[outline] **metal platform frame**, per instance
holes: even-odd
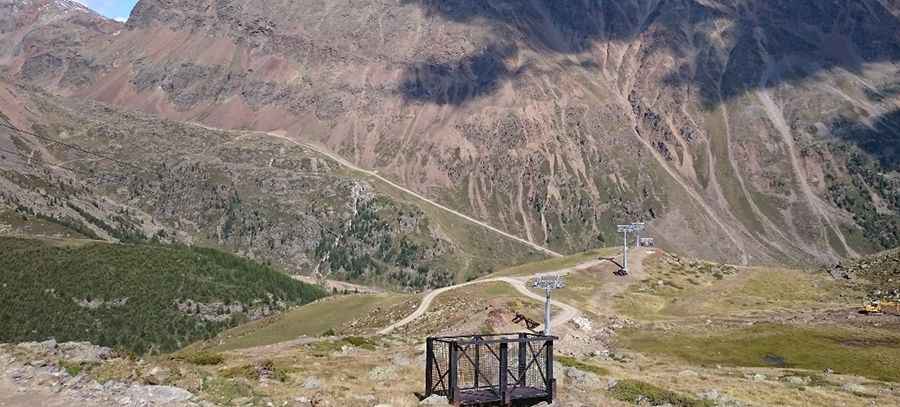
[[[438,395],[446,397],[453,406],[530,406],[545,401],[552,404],[557,389],[553,373],[553,345],[556,337],[524,333],[500,334],[436,337],[428,338],[426,346],[426,386],[424,396]]]

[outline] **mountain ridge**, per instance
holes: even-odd
[[[896,127],[897,92],[898,29],[896,2],[873,0],[776,3],[761,0],[582,2],[559,4],[544,2],[403,1],[337,4],[208,0],[201,2],[141,0],[124,28],[100,49],[82,51],[93,63],[96,80],[78,83],[61,79],[50,88],[69,96],[86,97],[179,120],[197,121],[216,127],[281,132],[292,138],[321,145],[361,167],[367,168],[458,211],[556,251],[571,252],[616,242],[615,223],[650,220],[652,232],[665,247],[703,257],[747,263],[822,262],[897,245],[896,165],[856,133],[885,146],[895,139],[891,131],[868,131],[882,122],[887,130]],[[860,178],[848,164],[852,156],[881,167]],[[27,81],[29,70],[11,67],[9,76]]]

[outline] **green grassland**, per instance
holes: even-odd
[[[635,319],[647,321],[696,317],[710,317],[780,311],[847,307],[856,293],[830,279],[827,275],[801,270],[778,268],[737,268],[698,261],[692,266],[674,266],[665,263],[665,257],[659,256],[647,260],[645,264],[651,277],[639,284],[632,286],[616,303],[616,309],[621,313]]]
[[[365,315],[377,307],[384,309],[398,304],[414,296],[394,294],[379,294],[377,295],[358,295],[333,297],[300,307],[278,316],[245,324],[225,332],[221,336],[222,341],[215,346],[214,350],[223,351],[269,345],[291,340],[304,336],[319,336],[329,331],[335,332],[344,324]]]
[[[577,358],[563,355],[559,355],[554,358],[560,365],[577,369],[585,372],[592,373],[598,376],[608,376],[610,373],[608,369],[591,363],[587,363],[583,362]]]
[[[211,249],[153,245],[122,245],[95,243],[70,245],[14,238],[0,238],[0,325],[0,342],[15,342],[53,338],[62,341],[88,341],[137,353],[173,351],[199,339],[207,338],[246,319],[246,313],[262,308],[276,310],[284,306],[309,302],[326,295],[321,289],[294,280],[265,266]],[[219,311],[214,321],[178,310],[177,304],[189,301],[200,304],[219,304],[241,308],[240,312]]]
[[[872,328],[854,328],[835,325],[793,326],[774,324],[758,324],[751,327],[713,330],[701,333],[696,329],[684,329],[664,334],[654,331],[631,331],[622,335],[621,340],[628,348],[644,353],[672,356],[693,364],[708,366],[723,365],[757,367],[773,367],[803,369],[818,371],[833,369],[835,373],[857,375],[877,380],[899,382],[900,375],[900,334],[894,331]]]
[[[863,376],[875,380],[900,381],[900,334],[894,331],[873,327],[862,328],[824,320],[816,324],[784,324],[773,322],[772,317],[789,317],[795,314],[829,310],[846,310],[851,313],[860,303],[862,293],[848,285],[832,279],[825,273],[769,267],[743,268],[660,255],[647,259],[644,264],[650,277],[632,286],[616,303],[616,310],[634,320],[651,323],[642,328],[632,328],[619,333],[618,341],[623,347],[648,355],[660,355],[674,358],[692,365],[713,366],[769,367],[814,370],[832,369],[837,373]],[[700,324],[704,321],[724,319],[729,320],[747,318],[748,324]],[[652,327],[655,321],[667,321],[664,326],[678,320],[677,328],[664,331]]]

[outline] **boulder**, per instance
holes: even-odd
[[[579,316],[572,320],[577,328],[584,331],[589,332],[593,329],[591,321],[583,316]]]
[[[40,342],[27,342],[18,344],[17,347],[23,350],[25,350],[31,353],[46,355],[52,355],[56,353],[58,344],[54,339],[51,339],[46,341]]]
[[[448,406],[450,405],[446,396],[433,395],[427,398],[426,398],[419,403],[420,405],[433,406]]]
[[[563,374],[568,383],[570,383],[573,385],[581,387],[597,383],[598,381],[597,377],[594,375],[580,370],[575,368],[564,368]]]
[[[369,371],[368,376],[370,380],[377,382],[381,382],[391,380],[396,377],[396,369],[392,366],[380,366],[376,367]]]
[[[853,393],[864,393],[866,392],[866,388],[864,386],[857,384],[852,383],[848,383],[841,386],[841,388],[845,391]]]
[[[808,383],[808,379],[802,378],[804,377],[795,376],[791,376],[787,378],[787,382],[794,385],[805,385]]]
[[[714,405],[718,407],[742,407],[746,404],[738,400],[736,400],[725,394],[716,389],[711,389],[699,394],[699,399],[706,401],[710,401],[714,402]]]
[[[309,390],[317,390],[321,388],[321,384],[318,378],[314,376],[310,376],[305,379],[303,384],[303,388]]]
[[[615,379],[613,378],[609,378],[607,381],[607,390],[611,390],[615,387],[616,387],[619,382]]]
[[[170,386],[162,386],[147,385],[143,386],[131,386],[127,392],[127,396],[136,401],[139,405],[154,404],[167,404],[185,402],[193,398],[193,394],[181,388]]]
[[[93,345],[87,342],[70,342],[58,344],[59,353],[63,358],[71,362],[78,363],[98,363],[112,357],[112,351],[110,348]]]
[[[167,382],[171,375],[168,369],[163,368],[159,367],[154,367],[145,375],[145,380],[147,384],[154,385],[161,385]]]
[[[404,355],[400,354],[399,354],[392,356],[391,362],[393,366],[403,367],[408,366],[412,363],[410,359]]]

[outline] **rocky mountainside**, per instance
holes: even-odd
[[[900,300],[900,250],[892,250],[857,259],[847,260],[826,268],[826,269],[834,278],[851,281],[868,294],[870,299],[887,299]]]
[[[0,63],[14,72],[19,72],[22,79],[39,83],[56,83],[75,88],[97,82],[100,70],[94,58],[85,54],[82,50],[105,47],[124,26],[120,23],[106,19],[75,0],[0,0]]]
[[[518,242],[497,239],[493,234],[441,214],[387,186],[367,178],[310,149],[279,138],[251,132],[227,132],[163,120],[145,114],[123,112],[102,104],[53,97],[37,89],[0,83],[0,234],[85,239],[132,243],[155,241],[217,247],[273,266],[289,273],[348,280],[396,288],[416,289],[445,285],[454,280],[478,275],[515,260],[540,257]]]
[[[897,175],[900,96],[900,4],[893,0],[723,0],[529,1],[419,0],[358,2],[218,0],[140,0],[125,27],[110,22],[77,24],[84,17],[66,17],[48,27],[26,22],[5,57],[7,78],[35,83],[68,96],[93,99],[174,119],[200,122],[212,127],[272,131],[296,140],[319,143],[342,156],[493,225],[559,251],[570,252],[616,241],[615,223],[644,219],[661,245],[699,257],[749,263],[825,261],[899,245],[900,236],[900,186]]]

